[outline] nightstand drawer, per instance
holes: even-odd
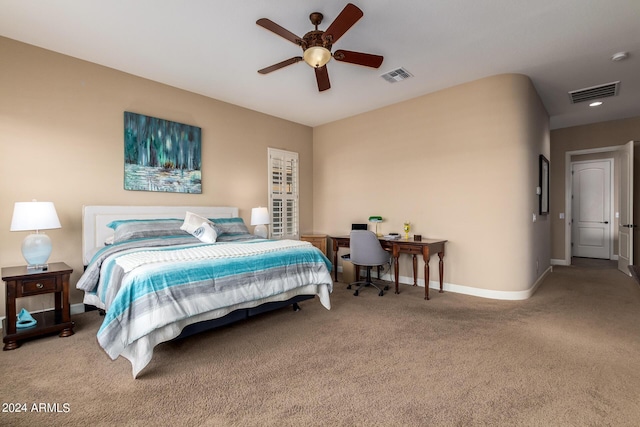
[[[58,287],[56,277],[49,277],[33,280],[26,280],[22,281],[21,286],[21,296],[38,295],[36,294],[58,291]]]

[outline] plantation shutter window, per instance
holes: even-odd
[[[298,153],[270,148],[268,149],[269,165],[269,173],[270,185],[269,198],[271,221],[271,238],[278,239],[298,239],[299,235],[298,178],[299,180],[298,161]]]

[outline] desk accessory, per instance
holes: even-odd
[[[377,237],[381,236],[381,235],[378,231],[378,223],[380,223],[384,220],[383,219],[381,216],[370,216],[369,218],[369,222],[375,223],[376,230],[375,231]]]
[[[411,226],[411,225],[409,221],[405,221],[403,225],[403,229],[405,233],[405,239],[409,240],[408,239],[409,237],[409,233]]]

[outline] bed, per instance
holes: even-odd
[[[83,211],[83,259],[85,270],[76,287],[84,291],[84,303],[105,311],[104,320],[97,334],[98,343],[113,360],[121,356],[131,361],[134,379],[152,360],[153,348],[160,343],[240,320],[250,316],[316,297],[325,308],[331,309],[329,296],[332,290],[331,263],[320,251],[309,243],[296,240],[272,240],[258,238],[251,234],[234,207],[84,206]]]

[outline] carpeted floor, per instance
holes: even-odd
[[[556,267],[535,294],[527,301],[497,301],[450,293],[433,292],[431,301],[422,300],[423,289],[403,286],[400,295],[388,294],[382,297],[366,289],[356,298],[338,282],[332,295],[332,311],[325,310],[317,300],[302,302],[300,312],[283,309],[228,327],[157,347],[152,361],[136,380],[132,380],[130,363],[122,358],[112,362],[98,346],[94,336],[102,320],[95,311],[75,316],[76,334],[67,338],[49,337],[28,342],[18,349],[0,354],[0,392],[4,411],[9,403],[26,403],[27,412],[0,412],[0,426],[77,425],[108,426],[115,425],[302,426],[458,426],[477,425],[506,426],[637,426],[640,420],[640,286],[616,269],[584,266]],[[33,404],[49,403],[47,412],[32,412]]]

